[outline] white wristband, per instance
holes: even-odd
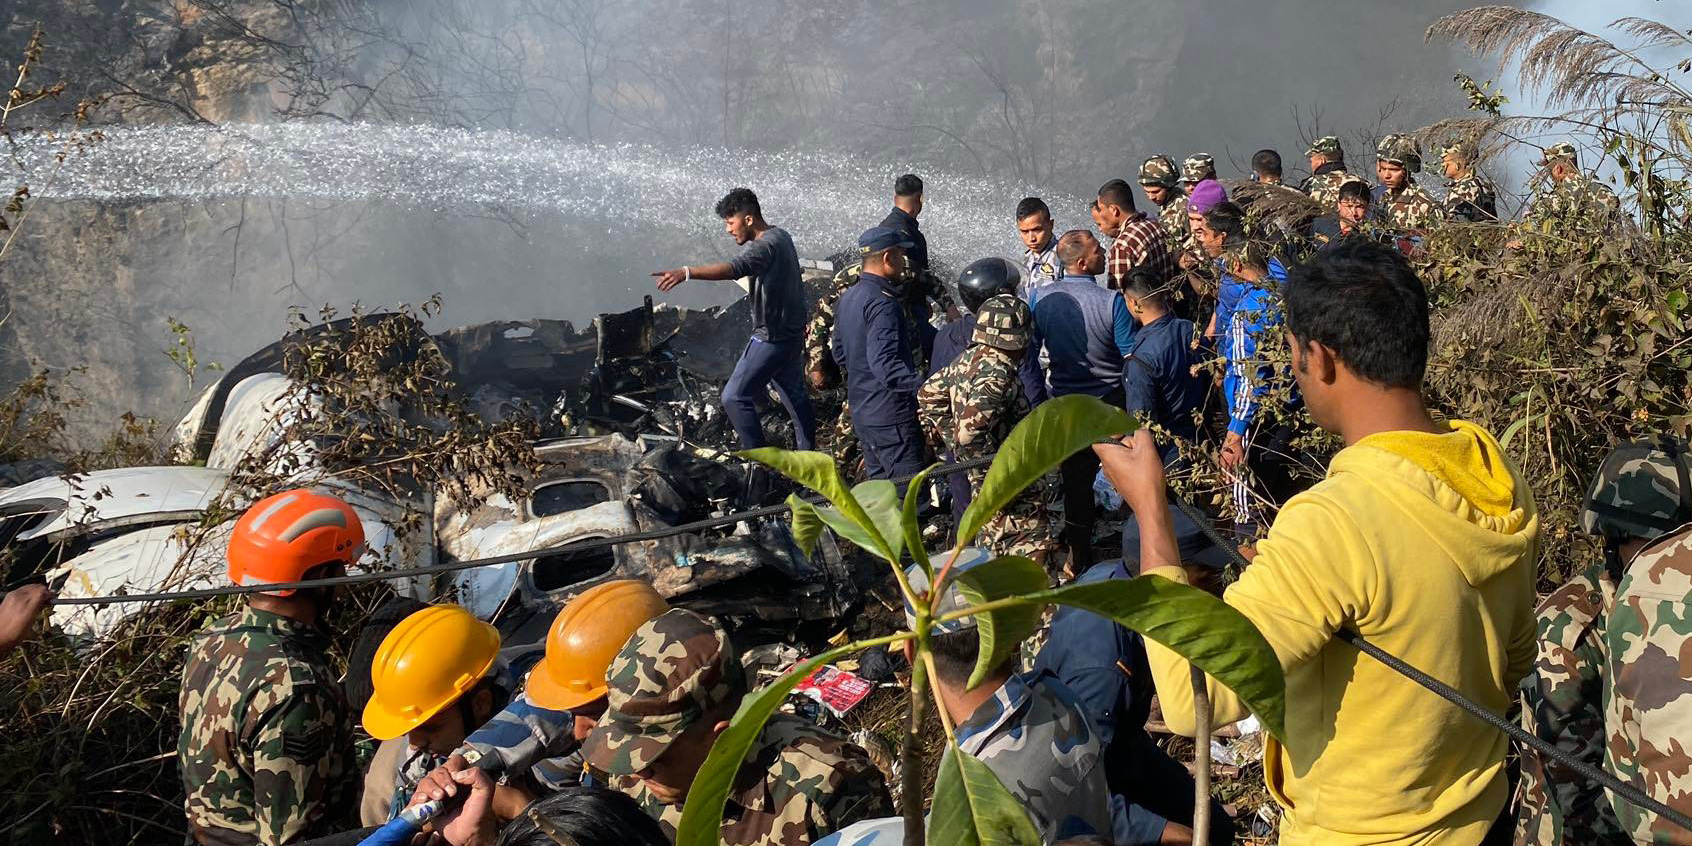
[[[684,281],[691,281],[691,269],[687,266],[683,266],[684,276]]]

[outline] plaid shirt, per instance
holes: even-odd
[[[1139,212],[1126,221],[1108,251],[1106,261],[1106,272],[1109,288],[1119,290],[1127,275],[1136,268],[1143,268],[1152,272],[1160,283],[1167,280],[1176,274],[1177,265],[1165,239],[1165,233],[1158,220]]]

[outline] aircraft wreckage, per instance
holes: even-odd
[[[776,518],[583,551],[559,549],[575,542],[668,528],[768,503],[767,476],[719,459],[735,438],[716,401],[749,324],[746,302],[704,311],[652,306],[650,299],[640,309],[598,316],[584,331],[560,320],[500,321],[425,336],[445,360],[459,392],[482,417],[495,420],[519,408],[541,409],[543,439],[534,444],[540,471],[525,474],[523,502],[489,491],[465,499],[426,490],[400,498],[319,474],[310,484],[347,500],[365,521],[369,547],[355,571],[420,567],[532,551],[547,551],[532,559],[392,582],[397,593],[419,599],[451,598],[500,628],[509,644],[539,642],[556,609],[580,591],[606,580],[632,578],[651,582],[670,602],[716,616],[734,628],[775,634],[828,626],[848,613],[865,586],[830,540],[808,557],[795,546],[785,520]],[[225,549],[235,518],[252,498],[236,495],[231,474],[244,457],[276,446],[291,384],[281,371],[282,340],[241,361],[205,390],[174,432],[178,466],[129,468],[74,475],[48,475],[0,490],[0,536],[14,571],[34,566],[65,598],[185,590],[225,585]],[[100,636],[147,605],[58,606],[52,622],[72,635]],[[767,417],[774,432],[786,419],[776,412]]]

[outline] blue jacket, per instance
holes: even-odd
[[[1203,360],[1203,356],[1192,348],[1193,324],[1172,314],[1167,314],[1139,328],[1133,348],[1123,367],[1124,406],[1127,411],[1143,415],[1150,422],[1165,428],[1176,437],[1189,441],[1197,441],[1197,425],[1193,419],[1193,412],[1203,407],[1209,380],[1203,374],[1195,375],[1192,368]],[[1168,444],[1162,450],[1167,463],[1174,445]]]
[[[1122,299],[1117,293],[1099,286],[1091,276],[1066,276],[1054,283],[1034,289],[1032,303],[1037,350],[1043,350],[1047,363],[1050,392],[1054,397],[1080,393],[1105,399],[1120,388],[1123,350],[1117,343],[1117,311]]]
[[[833,356],[845,375],[851,418],[856,425],[887,426],[916,421],[916,395],[923,378],[914,365],[913,344],[904,318],[898,291],[891,282],[875,274],[865,273],[842,294],[837,306],[837,324],[831,342]]]
[[[1221,271],[1216,323],[1220,350],[1227,362],[1223,382],[1223,389],[1229,415],[1228,431],[1243,437],[1254,419],[1262,397],[1267,391],[1267,381],[1272,369],[1258,357],[1258,349],[1265,339],[1273,343],[1273,332],[1281,325],[1282,317],[1278,294],[1228,273],[1224,267]],[[1277,285],[1286,283],[1285,269],[1277,259],[1269,262],[1269,275]]]

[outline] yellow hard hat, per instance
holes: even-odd
[[[617,580],[595,586],[574,598],[559,612],[548,631],[544,657],[530,670],[525,691],[532,704],[549,709],[569,711],[606,695],[606,674],[613,658],[639,627],[670,609],[667,603],[649,583],[635,580]]]
[[[443,604],[424,608],[403,619],[384,639],[376,652],[371,671],[373,694],[363,711],[363,727],[373,738],[386,741],[400,737],[424,723],[475,687],[497,660],[502,641],[496,629],[459,605]]]

